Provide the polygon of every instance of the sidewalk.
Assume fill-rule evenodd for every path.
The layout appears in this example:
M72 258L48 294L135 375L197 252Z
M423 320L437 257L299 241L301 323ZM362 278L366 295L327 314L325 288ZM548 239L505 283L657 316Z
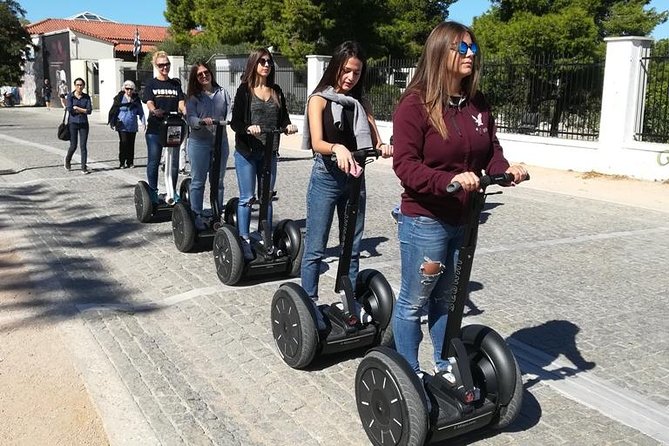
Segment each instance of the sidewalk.
M308 371L295 371L286 366L276 352L268 318L270 302L280 280L226 287L217 279L210 250L180 254L173 245L170 222L139 224L134 216L133 187L145 174L146 149L142 137L137 137L137 169L115 170L118 148L116 134L100 123L91 124L88 161L93 174L85 176L63 170L62 159L68 144L55 139L56 127L63 114L35 109L0 110L0 223L0 281L6 294L0 293L0 397L0 445L59 444L39 436L49 432L63 444L147 445L151 444L294 445L368 445L357 414L352 383L361 354L324 358ZM489 198L485 221L481 228L469 303L478 311L466 316L466 323L481 323L495 328L509 343L520 363L525 387L521 416L509 429L466 440L484 446L591 444L656 445L669 438L669 395L662 379L667 368L667 278L664 266L669 263L669 226L666 222L669 185L529 167L533 180ZM377 269L397 289L400 269L396 227L387 214L402 190L387 160L377 160L367 169L368 203L361 267ZM299 151L300 134L282 137L275 219L290 218L304 222L306 189L312 165L309 152ZM336 260L329 258L320 281L323 301L338 298L333 291ZM51 415L78 414L78 437ZM237 194L232 158L226 178L226 199ZM426 333L420 362L430 364L430 339ZM58 396L58 384L77 396L73 401ZM101 436L80 427L97 425L105 428ZM336 231L331 231L330 246L336 246Z

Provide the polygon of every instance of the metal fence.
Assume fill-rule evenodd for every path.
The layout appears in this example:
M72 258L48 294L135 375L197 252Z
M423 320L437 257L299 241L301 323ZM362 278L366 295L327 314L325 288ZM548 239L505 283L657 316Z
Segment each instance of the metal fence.
M593 140L598 138L604 67L603 61L592 63L576 62L555 57L543 56L531 61L522 63L505 60L490 60L483 65L481 88L491 105L499 131L576 139ZM393 60L370 64L364 89L373 106L375 118L379 120L391 120L394 107L415 71L416 60Z
M496 124L500 131L571 139L594 140L598 138L604 70L604 60L595 63L577 62L552 56L540 56L528 62L519 63L508 60L490 60L483 65L480 88L486 95L496 116Z
M372 105L374 117L378 121L388 121L392 120L392 113L401 95L415 71L416 60L396 59L385 60L387 61L372 62L368 65L364 88L366 96Z
M640 141L663 143L669 143L669 54L652 56L653 47L646 50L640 61L641 78L646 81L640 83L641 87L640 96L644 102L637 112L635 123L635 138Z

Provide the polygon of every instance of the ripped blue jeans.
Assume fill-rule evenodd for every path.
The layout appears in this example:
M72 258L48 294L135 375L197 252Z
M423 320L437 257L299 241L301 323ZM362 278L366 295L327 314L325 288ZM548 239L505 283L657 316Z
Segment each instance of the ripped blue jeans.
M413 217L400 214L398 221L401 261L401 280L400 289L393 316L393 331L397 350L416 372L420 371L418 357L419 345L423 337L420 320L422 315L427 314L429 331L434 347L434 360L438 369L444 369L448 363L440 358L445 334L447 318L455 266L464 235L464 227L449 225L439 220L422 216Z

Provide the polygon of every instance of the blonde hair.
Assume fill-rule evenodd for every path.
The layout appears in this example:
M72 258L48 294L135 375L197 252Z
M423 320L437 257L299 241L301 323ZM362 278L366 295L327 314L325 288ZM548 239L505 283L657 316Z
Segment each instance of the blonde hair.
M170 62L169 57L165 51L156 51L153 55L152 59L152 63L155 67L157 64L157 60L160 58L166 58L169 64Z
M473 43L477 43L475 36L469 27L456 22L450 21L441 23L434 28L427 39L417 66L416 71L406 90L401 97L400 101L410 94L417 94L423 102L431 124L445 140L449 136L443 117L443 111L449 99L449 93L447 87L452 77L452 67L445 68L454 41L461 39L465 34L469 34ZM473 98L477 91L480 77L480 65L481 55L480 50L474 56L472 73L462 80L461 88L468 98Z

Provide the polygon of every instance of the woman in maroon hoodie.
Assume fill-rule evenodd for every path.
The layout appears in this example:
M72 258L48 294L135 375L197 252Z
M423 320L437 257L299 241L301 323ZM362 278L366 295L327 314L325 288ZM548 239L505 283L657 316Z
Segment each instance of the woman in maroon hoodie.
M436 371L449 371L449 362L441 359L453 272L462 240L465 212L469 193L478 189L481 170L491 174L510 172L518 183L525 177L526 171L522 166L509 166L496 136L495 126L488 103L478 89L481 55L474 35L468 27L455 22L443 22L433 30L427 40L414 76L401 98L393 118L394 148L393 167L404 188L398 224L401 258L401 285L393 319L393 329L397 350L421 377L417 351L422 338L420 318L427 313L430 335L433 342ZM462 191L452 195L447 193L446 187L455 180L462 184Z

